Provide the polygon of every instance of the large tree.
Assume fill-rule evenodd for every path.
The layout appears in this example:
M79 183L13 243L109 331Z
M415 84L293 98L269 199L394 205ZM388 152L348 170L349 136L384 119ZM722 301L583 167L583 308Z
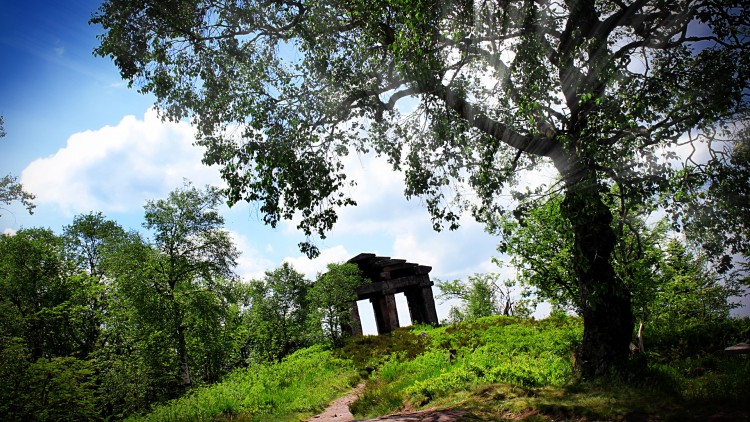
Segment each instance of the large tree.
M206 148L204 163L221 165L230 203L257 200L268 224L299 216L299 228L308 235L323 235L336 221L336 208L351 204L342 159L351 152L376 151L405 174L406 196L423 196L437 228L457 225L462 210L469 208L480 220L504 207L500 194L519 180L524 170L548 164L558 171L565 196L561 210L569 222L574 242L572 272L581 295L584 333L577 360L585 376L600 374L626 358L633 328L630 294L624 281L615 273L610 259L617 239L610 210L603 199L614 183L634 202L653 195L673 169L678 143L704 141L747 109L750 5L743 0L627 0L412 1L394 0L302 1L106 0L91 21L104 27L96 53L113 58L123 77L147 93L154 93L161 111L171 119L191 117L198 130L198 142ZM315 247L305 242L302 249L315 255Z
M152 241L148 242L133 234L117 244L105 261L109 275L116 278L115 295L123 305L126 324L139 330L134 335L160 355L155 361L175 358L178 362L183 388L188 389L192 386L191 363L202 361L203 379L216 380L218 369L204 359L196 359L197 355L216 351L216 336L221 336L225 324L223 312L228 309L235 276L233 271L239 254L223 225L224 221L217 209L222 197L216 188L199 189L186 182L184 186L176 189L165 199L148 201L145 206L145 221L142 225L152 233ZM200 342L206 347L201 350Z

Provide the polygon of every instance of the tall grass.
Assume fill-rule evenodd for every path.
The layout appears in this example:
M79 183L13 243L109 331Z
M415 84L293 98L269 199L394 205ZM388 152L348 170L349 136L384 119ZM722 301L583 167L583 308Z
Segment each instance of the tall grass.
M488 317L471 322L465 322L442 328L432 329L422 327L408 331L411 336L427 339L426 351L412 359L405 359L405 351L393 353L368 380L364 393L352 406L352 412L359 416L373 416L395 411L404 406L423 406L437 399L473 390L482 385L501 383L522 387L561 385L570 380L572 375L571 352L581 334L582 326L578 320L570 318L549 319L541 321L525 320L503 317Z
M750 324L748 320L728 320L653 329L650 334L647 355L633 355L631 372L613 373L607 378L590 383L576 379L572 365L572 354L582 335L582 320L563 316L538 321L499 317L489 317L435 329L424 327L402 329L394 333L395 341L389 347L381 344L384 340L379 338L376 349L391 352L386 358L368 357L363 339L349 353L358 353L360 364L370 365L377 360L379 364L369 377L363 395L350 407L356 417L369 417L396 412L404 408L459 406L492 419L508 413L550 415L554 418L625 419L645 413L673 419L698 414L708 417L726 411L733 417L747 417L746 399L750 396L750 356L724 356L718 350L742 339Z
M712 324L654 328L647 338L647 354L633 357L633 370L601 380L585 382L576 379L572 366L572 353L582 335L582 320L571 317L553 317L538 321L495 316L438 328L424 326L401 328L388 335L352 338L344 347L331 352L318 347L301 350L277 364L256 365L233 373L214 386L195 390L185 397L158 408L139 420L166 421L250 420L300 420L318 413L331 401L349 389L361 378L367 379L364 390L350 408L357 418L370 417L396 412L404 408L437 407L460 407L485 420L536 418L540 419L625 420L654 415L656 420L677 420L687 417L710 418L717 414L724 414L731 418L747 417L746 397L750 397L750 356L726 356L716 352L718 348L740 341L750 325L750 320L719 321Z
M331 352L317 346L295 352L277 364L258 364L233 372L220 382L210 387L196 389L186 396L156 408L148 415L129 418L133 421L192 421L239 420L255 421L268 420L298 420L311 416L320 411L332 400L351 388L357 377L356 371L349 361L332 356Z

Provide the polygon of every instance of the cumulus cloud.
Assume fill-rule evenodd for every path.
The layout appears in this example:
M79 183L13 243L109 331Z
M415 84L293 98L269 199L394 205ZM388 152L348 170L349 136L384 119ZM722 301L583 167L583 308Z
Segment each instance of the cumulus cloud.
M265 272L274 268L274 262L264 256L264 254L258 252L257 248L253 246L250 240L245 236L233 231L229 231L230 238L240 252L240 256L237 260L237 266L235 270L241 280L246 281L253 279L259 279L263 277Z
M433 267L431 277L444 279L461 278L474 273L489 272L498 272L498 267L491 262L491 258L497 254L496 249L497 239L484 232L482 226L475 222L466 220L457 231L434 232L429 224L401 234L394 238L392 249L393 256Z
M92 210L107 212L123 212L140 209L146 200L163 197L182 183L183 178L188 178L198 186L220 183L217 170L204 166L201 162L203 150L193 145L194 131L188 123L162 122L155 110L149 109L141 121L134 116L126 116L117 125L73 134L67 141L67 145L51 156L33 161L22 172L21 179L24 186L36 195L36 202L43 204L55 204L67 212L86 212Z
M329 255L335 250L340 252L332 260L318 259L321 264L313 264L304 256L286 260L293 263L298 270L312 266L316 267L311 273L324 270L326 263L346 260L359 253L366 252L402 259L433 267L432 276L437 277L461 277L476 272L481 272L492 266L490 259L495 253L497 240L483 231L483 227L468 216L462 219L460 229L455 231L434 232L428 211L420 199L407 200L404 196L403 173L396 171L384 159L369 155L348 156L344 164L348 178L358 183L347 192L359 204L355 207L347 207L339 210L339 219L328 237L328 242L342 246L326 250ZM287 223L287 233L295 231L296 221Z
M295 270L305 275L308 279L312 279L316 277L317 273L325 271L328 264L333 263L339 263L347 260L353 256L344 246L339 245L327 249L323 249L318 257L311 260L305 256L291 257L284 258L282 262L286 262L293 266Z

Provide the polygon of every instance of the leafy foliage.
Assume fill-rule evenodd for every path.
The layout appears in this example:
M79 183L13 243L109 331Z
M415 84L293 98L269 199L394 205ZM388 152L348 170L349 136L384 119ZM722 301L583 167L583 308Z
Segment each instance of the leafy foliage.
M509 206L502 196L519 181L522 171L554 166L564 197L560 207L571 239L571 265L559 279L578 292L577 304L586 323L579 361L585 375L596 376L625 361L633 317L627 283L616 275L610 261L620 234L611 228L613 216L605 197L615 188L629 205L640 206L668 188L676 170L677 148L685 135L692 146L708 146L748 112L750 11L745 1L585 2L487 2L453 1L247 2L183 0L166 7L159 1L107 0L91 20L104 28L96 54L112 57L124 78L144 92L154 94L165 118L192 118L198 130L198 143L206 147L204 162L221 166L230 205L242 200L258 202L266 224L297 218L299 228L308 238L301 249L313 257L318 251L309 236L324 236L337 220L337 209L355 203L347 194L348 180L342 163L348 154L375 151L404 174L407 197L422 196L436 228L457 228L462 211L470 211L480 222L490 221ZM509 205L522 213L529 199L546 191L530 188Z
M612 224L614 229L621 233L613 254L613 265L617 276L625 280L631 295L635 314L640 320L649 324L677 325L692 320L705 321L727 318L730 310L737 306L730 298L745 295L740 280L741 273L728 271L720 275L710 264L709 255L692 247L689 241L680 240L668 231L668 224L664 220L648 225L645 220L649 217L648 208L630 211L618 201L613 201L613 213L619 217ZM518 269L520 282L539 300L548 301L556 307L580 312L582 297L570 273L573 257L571 252L573 240L567 235L566 221L560 213L561 196L554 196L537 207L532 208L521 218L506 217L493 224L505 233L505 240L497 249L511 255L511 264ZM618 191L612 191L612 199L618 198Z
M11 175L5 175L0 180L0 203L8 205L15 201L20 201L30 214L33 214L33 211L36 206L32 203L36 196L23 190L23 186L18 181L18 177Z
M299 349L312 345L319 335L321 328L312 324L309 318L310 306L308 295L311 283L288 263L284 263L274 271L267 271L263 280L250 280L248 292L250 303L247 320L249 331L248 343L252 351L252 357L261 361L277 361Z
M658 272L661 282L657 287L650 312L651 319L664 326L677 326L690 325L696 322L706 322L728 318L731 310L740 305L736 302L732 302L730 298L748 294L743 292L735 273L723 277L710 267L705 256L698 255L676 240L672 239L666 245L665 255Z
M0 241L0 305L2 312L0 323L0 334L5 338L23 338L33 361L43 358L70 356L77 352L85 339L86 330L82 320L81 310L88 307L92 286L86 278L74 275L63 256L62 240L47 229L21 229L14 235L1 235Z
M30 214L33 214L33 210L36 206L32 203L36 196L28 192L23 190L23 186L18 181L17 177L9 174L0 178L0 203L8 205L15 201L20 201ZM3 116L0 116L0 138L6 137L6 133L3 126L4 122Z
M313 319L321 322L324 336L331 345L339 347L343 345L343 341L347 333L346 329L353 324L351 304L357 300L356 289L366 282L356 264L346 263L344 264L328 264L326 273L319 273L315 282L309 292L311 305L316 309Z

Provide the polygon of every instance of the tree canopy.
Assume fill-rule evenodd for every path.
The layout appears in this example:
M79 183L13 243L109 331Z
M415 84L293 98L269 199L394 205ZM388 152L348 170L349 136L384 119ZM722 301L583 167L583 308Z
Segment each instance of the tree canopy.
M104 27L96 53L113 58L123 77L143 92L155 94L161 112L172 120L190 117L198 130L198 143L206 147L204 162L221 166L230 204L243 200L257 202L267 224L298 217L299 227L307 236L331 230L341 206L353 205L342 160L349 154L375 151L405 175L406 197L422 196L437 228L455 228L466 209L482 222L536 192L533 186L509 205L501 199L528 170L550 165L561 176L557 187L564 192L561 212L569 222L573 240L571 272L581 296L585 329L577 361L585 376L600 374L626 358L633 327L630 293L610 261L617 239L606 197L614 186L635 205L667 187L680 157L680 145L720 140L747 111L750 74L749 5L739 0L595 1L591 0L494 2L454 1L298 1L250 2L187 0L105 1L91 21ZM318 252L314 244L303 242L302 249L312 256Z

